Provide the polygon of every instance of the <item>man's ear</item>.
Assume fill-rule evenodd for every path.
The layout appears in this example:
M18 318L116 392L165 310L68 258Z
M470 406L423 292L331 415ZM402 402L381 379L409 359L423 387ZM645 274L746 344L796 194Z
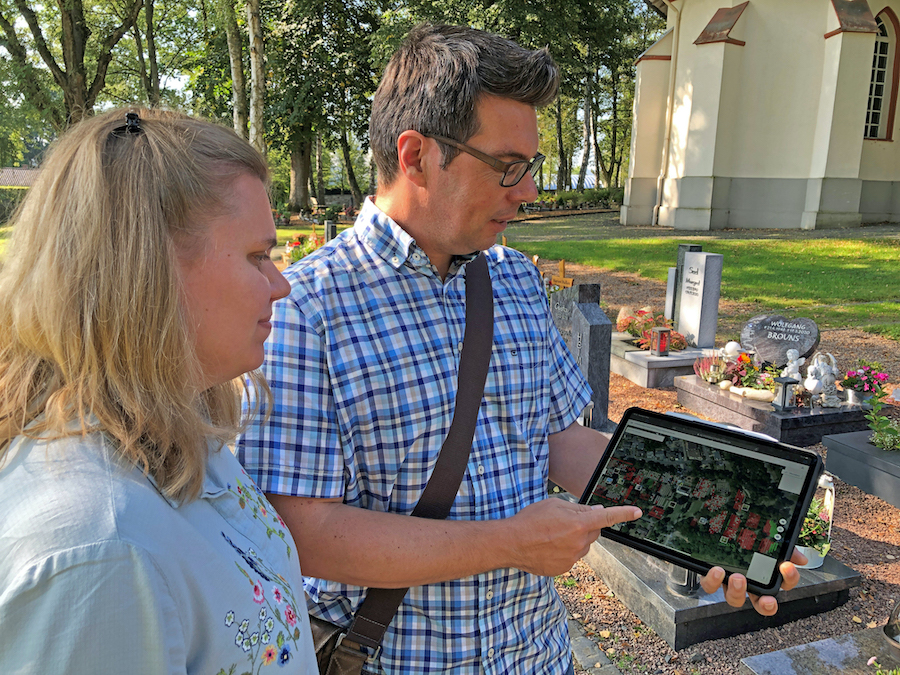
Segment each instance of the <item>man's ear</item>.
M412 130L408 130L401 133L397 141L399 169L399 174L420 188L425 187L425 175L423 163L425 159L426 139L422 134Z

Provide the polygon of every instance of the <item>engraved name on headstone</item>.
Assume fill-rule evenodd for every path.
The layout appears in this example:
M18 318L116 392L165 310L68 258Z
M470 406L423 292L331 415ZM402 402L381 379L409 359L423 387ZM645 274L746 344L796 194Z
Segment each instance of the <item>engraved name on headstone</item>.
M819 343L820 335L816 323L808 318L789 319L780 315L760 315L750 319L741 330L741 344L744 348L754 350L762 361L781 367L787 363L787 350L796 349L802 357L808 357L813 354Z
M675 330L684 333L678 325L680 314L680 309L681 295L684 277L685 257L687 253L697 253L702 252L702 246L693 244L678 244L674 281L674 292L671 318L675 321L674 326Z
M703 348L713 347L715 343L722 272L723 268L723 256L719 254L696 252L685 252L677 330L684 335L689 346Z
M551 312L556 325L592 390L593 407L590 426L595 429L607 429L609 400L610 351L612 324L599 305L600 297L600 284L581 284L552 293L550 297Z

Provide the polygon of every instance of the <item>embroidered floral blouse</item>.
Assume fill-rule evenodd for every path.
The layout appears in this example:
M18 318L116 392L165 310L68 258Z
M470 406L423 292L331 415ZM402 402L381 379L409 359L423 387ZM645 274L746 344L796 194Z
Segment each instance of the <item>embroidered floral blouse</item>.
M121 465L100 433L88 437L42 442L18 437L0 468L0 673L90 675L107 673L237 675L245 673L317 673L297 552L288 530L227 448L210 454L202 496L185 506L166 500L140 471Z

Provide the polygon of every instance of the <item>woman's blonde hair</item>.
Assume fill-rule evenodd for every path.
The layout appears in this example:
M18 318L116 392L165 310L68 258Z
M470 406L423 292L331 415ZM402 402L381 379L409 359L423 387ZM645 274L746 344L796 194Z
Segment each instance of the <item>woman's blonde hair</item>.
M177 255L202 255L205 221L228 210L228 196L235 178L248 174L268 182L268 169L262 156L229 128L171 111L120 109L87 120L70 129L55 144L37 180L13 218L7 257L0 272L0 460L17 434L58 438L101 431L114 441L120 454L153 476L164 495L183 502L196 498L201 492L209 437L225 442L233 438L240 425L239 380L200 391L200 366L181 309ZM139 114L138 128L125 127L126 111ZM250 375L251 385L269 391L260 375Z

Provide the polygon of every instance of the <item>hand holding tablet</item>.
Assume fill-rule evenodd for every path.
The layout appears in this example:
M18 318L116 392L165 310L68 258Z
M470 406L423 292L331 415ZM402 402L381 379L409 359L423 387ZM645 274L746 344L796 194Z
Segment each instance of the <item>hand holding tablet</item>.
M603 529L601 535L704 575L714 567L721 567L727 575L738 574L746 578L746 591L757 594L774 595L782 585L782 564L790 558L823 464L816 454L755 435L750 435L701 421L671 416L633 408L627 410L586 488L580 503L608 506L633 505L642 508L642 518ZM743 604L743 590L730 586L725 589L729 604ZM774 600L765 600L761 606L756 598L754 604L762 614L775 613ZM706 580L706 587L717 586L721 578L715 573ZM795 584L796 571L787 564L791 587Z

